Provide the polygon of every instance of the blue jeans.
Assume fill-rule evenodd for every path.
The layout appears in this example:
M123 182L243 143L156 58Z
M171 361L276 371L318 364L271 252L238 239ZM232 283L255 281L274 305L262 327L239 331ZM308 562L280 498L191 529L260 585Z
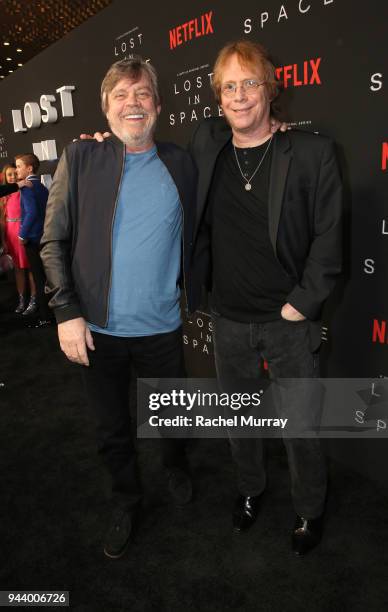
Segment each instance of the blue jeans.
M275 388L275 399L278 410L282 415L295 416L302 427L309 429L315 425L320 409L319 383L310 380L319 377L319 366L318 355L310 351L309 325L308 321L292 322L281 319L266 323L242 323L226 319L213 311L214 348L217 373L221 388L227 389L235 381L243 379L260 380L263 374L260 364L265 359L268 364L268 372L271 379L286 378L291 380L292 387L285 390L280 387ZM321 515L324 509L327 485L327 474L326 463L318 437L314 436L307 438L284 438L291 479L291 492L296 513L307 519L312 519ZM263 440L259 438L249 438L239 439L230 437L232 455L238 470L238 489L243 496L258 496L265 489L266 479L263 457ZM299 384L296 379L311 379Z

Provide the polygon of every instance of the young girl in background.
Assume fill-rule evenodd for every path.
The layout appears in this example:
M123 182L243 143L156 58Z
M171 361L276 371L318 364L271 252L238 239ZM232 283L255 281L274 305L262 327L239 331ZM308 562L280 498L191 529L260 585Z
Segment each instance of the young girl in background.
M18 305L15 311L18 314L29 315L34 313L37 309L36 302L34 281L31 273L29 270L29 264L24 247L20 242L18 238L21 218L20 199L20 190L8 196L1 198L2 238L3 245L7 253L12 257L15 273L16 286L19 297ZM11 164L6 164L3 169L3 184L15 183L17 179L16 170L15 166ZM27 307L26 294L26 270L28 273L30 300Z

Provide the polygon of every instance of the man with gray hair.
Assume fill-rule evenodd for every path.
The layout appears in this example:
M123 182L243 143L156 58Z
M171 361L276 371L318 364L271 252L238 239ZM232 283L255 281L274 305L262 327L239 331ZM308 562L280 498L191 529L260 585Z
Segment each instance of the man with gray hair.
M155 125L161 109L156 73L152 66L138 58L113 63L102 82L101 95L102 108L114 135L102 145L90 140L74 142L64 149L51 187L42 242L42 255L53 309L58 323L58 333L61 349L70 360L81 365L88 398L96 413L98 450L111 475L114 508L104 547L107 557L118 558L124 553L129 540L135 515L139 516L142 493L137 474L136 458L128 404L130 367L134 366L139 377L185 377L180 310L180 294L182 285L187 308L191 309L191 287L188 275L194 221L196 172L189 154L176 145L154 142ZM177 504L182 505L191 500L192 489L186 466L183 440L163 440L164 464L168 471L169 490Z

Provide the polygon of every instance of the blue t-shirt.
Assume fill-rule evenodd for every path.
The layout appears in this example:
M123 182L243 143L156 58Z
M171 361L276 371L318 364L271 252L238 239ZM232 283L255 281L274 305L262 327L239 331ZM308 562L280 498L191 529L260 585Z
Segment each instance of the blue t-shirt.
M179 300L180 296L179 281L181 261L182 212L177 188L166 167L158 157L156 147L146 152L134 154L126 154L125 163L117 204L113 226L112 247L112 275L109 296L109 315L107 328L102 328L89 324L92 330L110 335L127 337L146 336L173 331L181 324Z

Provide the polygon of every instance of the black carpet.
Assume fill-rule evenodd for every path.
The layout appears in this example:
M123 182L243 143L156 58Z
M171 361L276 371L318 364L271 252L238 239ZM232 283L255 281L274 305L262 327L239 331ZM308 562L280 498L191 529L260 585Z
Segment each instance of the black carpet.
M0 283L0 417L1 437L0 456L2 489L0 507L1 543L0 590L70 590L70 608L79 611L129 611L133 612L230 611L384 611L388 602L388 498L386 490L335 462L330 465L331 486L324 540L319 547L303 559L295 558L290 551L290 532L294 518L290 497L287 466L283 447L278 440L271 441L268 453L269 482L257 523L249 533L237 537L231 533L231 510L235 494L234 474L227 444L224 440L205 440L192 443L190 458L196 490L195 501L186 510L177 510L170 504L155 442L141 439L138 445L146 498L143 521L126 556L116 561L107 559L102 553L102 540L109 515L109 506L105 494L110 488L95 452L93 419L86 405L78 366L66 362L58 347L55 329L26 329L21 318L11 314L14 299L12 284L3 279Z

